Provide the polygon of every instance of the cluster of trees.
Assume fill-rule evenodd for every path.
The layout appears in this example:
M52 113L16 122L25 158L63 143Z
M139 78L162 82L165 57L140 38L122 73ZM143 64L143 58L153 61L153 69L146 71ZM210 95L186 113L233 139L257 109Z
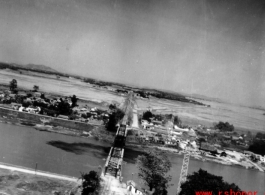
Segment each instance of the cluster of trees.
M117 89L116 92L121 93L129 94L128 93L128 91L126 90Z
M177 116L174 116L174 125L177 125L178 127L182 127L182 123L181 119Z
M54 105L53 104L49 104L44 107L41 107L44 105L40 105L38 102L39 106L39 107L44 108L44 110L47 114L48 115L54 116L55 115L64 115L71 116L68 118L74 120L75 118L75 114L72 109L74 107L78 105L76 104L78 99L77 98L74 94L71 98L72 103L71 107L67 100L60 98L60 102ZM50 103L50 101L49 99L45 99L46 102Z
M97 120L102 120L104 122L105 126L108 121L108 117L104 115L101 114L106 113L106 111L104 110L98 109L94 111L97 113ZM93 117L93 114L89 112L81 114L81 117L86 119L91 117L92 115Z
M101 188L100 181L101 181L100 177L96 171L91 171L87 174L81 173L82 186L82 190L81 195L99 195L100 191L100 186Z
M216 129L219 129L221 131L230 131L230 132L234 131L234 126L233 125L228 123L229 122L224 122L220 121L219 123L214 125L215 130Z
M144 120L148 120L146 121L151 122L151 119L153 116L152 112L148 111L146 111L145 113L144 111L142 118Z
M203 103L195 101L195 100L188 99L184 96L180 94L165 92L160 91L156 90L152 90L152 91L145 92L145 91L143 92L145 96L150 96L150 95L157 98L162 98L166 99L179 101L184 102L192 103L198 105L204 105ZM139 93L139 91L136 92Z
M258 132L255 137L256 140L265 140L265 133L262 133Z
M212 195L218 195L221 190L222 192L231 190L235 192L241 191L239 187L233 183L232 184L225 182L221 176L218 176L211 174L204 170L200 169L199 171L187 176L187 180L181 186L181 190L179 194L179 195L196 194L196 192L204 191L205 192L212 192Z
M116 105L111 104L109 107L110 111L111 109L111 114L110 114L108 122L106 124L106 128L108 131L115 132L117 131L117 126L116 126L120 120L124 117L125 113L120 109L116 107Z
M265 149L264 151L265 145L265 133L257 133L252 144L249 146L249 150L253 152L261 155L265 155Z
M168 172L171 168L171 164L167 156L162 151L156 150L148 150L143 155L139 155L137 159L137 165L139 168L139 172L138 176L144 181L153 195L168 195L167 188L170 186L169 183L171 180L171 176L168 176ZM229 191L238 192L242 190L239 187L233 183L229 183L224 181L222 177L211 174L204 170L201 169L198 171L188 175L186 182L181 184L181 190L178 195L195 194L200 191L212 192L212 195L219 195L219 192ZM81 195L99 195L101 188L101 179L99 175L96 171L91 171L87 174L81 173L81 178L82 182L81 187Z
M15 93L17 93L18 83L17 85L17 80L16 79L12 79L10 82L9 86L10 90L11 91ZM35 85L33 87L33 91L36 92L39 90L39 86Z
M98 81L94 79L89 78L85 78L83 81L87 83L94 84L100 86L110 86L114 83L103 81Z
M134 91L134 93L137 93L141 96L139 97L145 98L149 98L148 94L146 92L142 91L141 91L137 90L139 91Z
M62 115L70 115L74 114L72 110L72 108L69 103L64 100L61 98L60 97L60 102L56 105L50 104L50 100L45 98L44 94L43 96L42 96L45 102L47 102L48 103L33 101L33 103L25 101L23 99L25 99L26 98L22 98L22 104L23 107L27 107L31 105L40 107L41 109L41 110L40 114L47 113L47 115L52 116L56 116L61 114ZM31 96L29 93L28 97ZM18 103L20 103L19 101Z
M17 86L18 88L17 81L16 79L12 79L12 82L11 80L9 85L10 91L11 91L16 93L17 91Z
M137 156L137 165L139 169L138 175L144 182L149 188L151 194L156 195L168 195L167 189L170 185L171 177L167 175L171 167L171 163L165 153L157 149L152 150L148 149L144 154ZM211 174L204 170L201 169L198 171L188 175L186 182L181 184L181 190L178 195L196 194L196 192L201 191L212 192L212 195L219 195L219 192L229 191L238 192L242 190L239 187L233 183L229 183L224 181L222 177ZM81 195L99 195L101 188L101 179L99 175L96 171L91 171L87 174L81 173L81 178L82 182L81 187Z
M39 90L39 86L35 85L33 87L33 91L36 92Z
M167 195L167 189L170 185L169 183L171 180L171 176L167 175L171 167L171 163L168 158L166 154L159 150L155 149L146 151L143 155L139 155L137 158L137 165L139 169L138 175L150 189L150 191L154 191L152 195ZM212 191L212 195L218 195L219 191L230 191L230 189L236 192L241 190L238 186L233 183L231 184L224 181L222 177L211 174L204 170L200 169L200 170L191 174L187 176L187 181L181 184L181 190L179 195L194 194L199 191Z
M151 112L151 111L146 111L145 113L144 111L142 118L144 120L148 120L146 121L151 122L152 117L155 120L162 121L162 122L164 126L167 122L172 121L174 125L176 125L180 127L182 127L182 123L181 119L177 116L175 116L171 114L164 114L166 115L158 114L156 115ZM173 122L172 120L173 117Z
M32 105L36 107L37 106L41 108L41 110L40 114L46 113L50 116L65 115L69 116L68 115L72 116L72 119L74 119L74 114L72 110L74 107L78 106L77 104L78 98L74 94L71 98L72 103L71 107L70 104L66 101L64 99L60 98L60 102L54 105L53 104L49 104L51 103L50 99L45 98L45 95L43 94L42 93L40 97L42 100L43 98L46 103L42 102L33 101L26 101L26 99L32 97L32 95L28 93L26 97L18 95L17 94L14 100L13 99L14 102L19 103L21 103L23 107L28 107ZM9 87L12 92L17 92L18 83L17 82L14 78L12 81L10 81ZM39 86L35 85L33 87L33 91L37 92L39 90ZM11 101L6 103L10 103L12 102L10 99L9 101Z
M72 105L71 106L72 108L78 106L77 103L78 97L77 99L76 95L73 95L71 98Z
M147 150L143 155L139 155L137 158L137 164L139 171L138 175L150 189L150 191L154 191L153 195L167 195L167 188L169 187L169 183L171 180L171 176L168 176L168 173L171 167L171 163L167 155L163 152L157 149L153 149L155 150Z

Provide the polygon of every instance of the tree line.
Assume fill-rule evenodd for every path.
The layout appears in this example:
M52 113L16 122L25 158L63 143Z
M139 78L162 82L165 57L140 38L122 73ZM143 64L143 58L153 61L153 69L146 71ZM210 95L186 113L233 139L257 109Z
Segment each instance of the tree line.
M261 155L265 155L265 133L262 133L258 132L254 138L253 143L249 146L249 150L253 152Z

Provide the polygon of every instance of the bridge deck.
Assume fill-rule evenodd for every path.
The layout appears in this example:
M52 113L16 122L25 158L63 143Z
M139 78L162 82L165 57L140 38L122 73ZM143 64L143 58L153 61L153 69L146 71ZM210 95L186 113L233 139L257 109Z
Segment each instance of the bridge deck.
M124 152L124 148L127 134L127 126L122 124L118 127L117 131L114 143L113 142L113 147L111 147L111 149L109 153L109 155L106 161L104 175L108 174L112 175L117 178L120 177L121 177L122 164Z

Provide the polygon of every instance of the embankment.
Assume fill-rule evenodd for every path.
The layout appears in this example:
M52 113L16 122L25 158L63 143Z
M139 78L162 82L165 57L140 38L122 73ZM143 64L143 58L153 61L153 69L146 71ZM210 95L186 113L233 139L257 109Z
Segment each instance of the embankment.
M46 123L53 126L59 126L63 127L77 130L82 131L89 131L93 129L97 125L86 123L81 122L77 121L73 121L64 119L57 118L43 115L21 112L7 108L1 107L1 104L0 106L0 116L2 117L6 117L10 119L19 120L20 123L37 124L43 123L41 122L42 118L50 122Z

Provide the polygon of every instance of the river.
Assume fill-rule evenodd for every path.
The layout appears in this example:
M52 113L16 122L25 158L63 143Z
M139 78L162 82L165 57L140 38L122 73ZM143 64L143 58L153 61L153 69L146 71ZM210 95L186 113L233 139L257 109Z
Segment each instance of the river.
M44 171L52 172L72 176L79 177L81 171L86 173L92 170L98 170L98 165L103 166L111 145L96 140L92 138L88 139L47 132L38 131L31 127L23 126L18 126L4 123L0 123L0 154L1 162L32 168L35 168L36 163L38 163L38 169ZM264 194L265 190L264 177L264 173L253 170L247 170L241 167L227 166L210 162L202 162L191 158L189 166L189 173L196 171L200 168L204 169L213 174L223 176L225 181L237 184L241 189L249 191L251 190L261 192L258 194ZM137 170L134 159L136 158L139 153L126 148L124 158L123 173L124 181L131 179L139 181L136 177L137 175ZM172 176L172 182L174 185L168 189L170 195L176 194L177 185L183 158L180 156L173 154L169 156L172 162L172 168L170 172Z

